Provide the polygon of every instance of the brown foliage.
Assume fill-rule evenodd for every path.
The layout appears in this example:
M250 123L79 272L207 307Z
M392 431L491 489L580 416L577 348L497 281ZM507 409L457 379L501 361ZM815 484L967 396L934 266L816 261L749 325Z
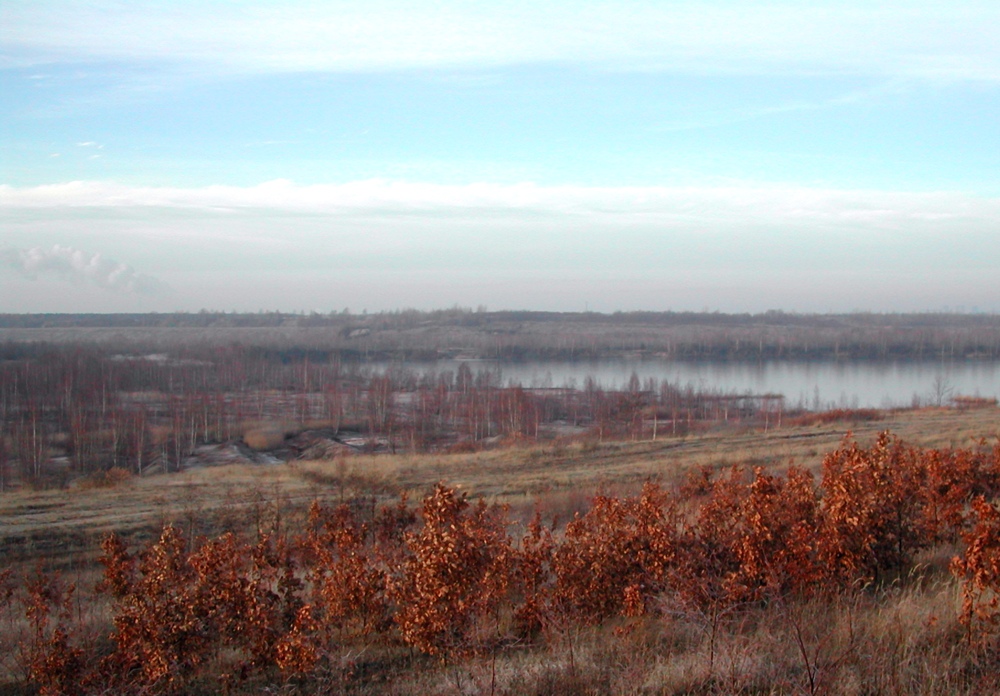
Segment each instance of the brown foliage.
M233 665L235 674L311 678L333 664L339 649L399 641L441 658L496 651L515 629L520 637L554 636L559 632L667 609L705 630L713 666L722 632L751 607L857 598L856 589L906 570L917 550L942 541L963 540L968 548L951 568L964 583L962 616L971 640L993 636L1000 619L1000 511L984 497L995 495L1000 467L1000 447L921 452L883 433L870 448L847 442L825 458L820 487L807 471L791 466L785 476L737 467L716 478L700 470L679 497L650 482L637 497L598 496L561 531L544 526L537 513L515 549L504 508L470 503L455 490L439 484L415 513L405 501L363 515L348 505L311 507L308 524L298 536L260 535L254 544L229 534L189 544L176 526L165 526L159 539L135 554L114 534L102 542L104 577L99 589L112 599L114 649L103 659L96 648L83 645L70 612L74 587L39 572L25 583L24 604L29 627L20 660L35 688L48 695L93 690L175 692ZM0 607L11 602L10 571L0 572ZM631 630L644 622L631 618L623 624Z
M121 540L112 535L104 540L101 561L106 571L100 588L112 596L115 602L114 635L116 650L106 661L105 667L114 681L137 685L163 685L176 689L202 664L215 658L223 647L235 650L247 658L241 670L261 669L275 662L274 644L294 620L300 604L294 594L301 585L282 545L265 538L255 547L247 546L228 533L203 543L190 554L178 529L167 525L157 541L137 558L129 554Z
M877 409L852 409L838 408L824 411L808 413L798 416L791 417L786 420L787 425L802 426L823 425L838 422L848 422L853 423L878 421L884 419L884 413Z
M887 571L900 568L909 561L914 551L926 544L927 538L923 531L919 493L923 477L920 453L883 432L871 448L865 449L852 442L824 457L822 487L824 492L819 535L819 556L829 582L839 586L876 581Z
M424 526L418 533L407 533L406 542L409 553L389 587L390 596L395 605L395 619L405 641L430 654L468 653L477 650L482 641L476 632L480 620L493 616L506 598L511 581L511 562L514 556L506 528L503 510L481 502L472 510L464 498L451 489L439 484L424 500L420 513Z
M312 636L319 627L312 614L312 608L306 605L301 607L289 632L279 638L275 646L276 662L283 673L290 676L297 676L306 674L312 671L319 659L319 652Z
M731 588L743 599L759 599L766 595L771 596L810 592L821 575L815 552L817 529L818 499L812 475L807 471L791 466L785 479L770 475L757 468L747 495L740 503L736 525L739 531L734 554L740 565Z
M986 636L993 632L1000 623L1000 510L979 496L973 501L970 516L973 527L963 536L967 546L963 555L954 559L952 563L952 572L963 580L963 603L961 619L968 629L970 641Z
M646 613L650 600L667 587L669 570L675 561L678 541L678 520L675 506L663 490L654 484L646 483L640 497L622 499L598 495L586 515L579 516L567 525L563 541L554 552L555 594L564 610L582 623L597 623L616 614L635 616Z
M30 627L29 643L24 648L29 681L36 685L43 696L69 696L85 693L83 649L71 645L70 626L75 585L64 583L58 574L46 575L40 570L26 580L25 614Z
M105 555L100 558L106 569L106 587L116 602L115 629L113 637L118 649L107 664L118 677L149 684L164 682L171 684L189 675L205 658L212 639L201 620L199 608L189 595L195 583L195 570L188 564L183 537L175 526L166 526L159 539L137 560L127 554L123 546L112 537L104 545Z
M366 525L359 524L348 506L343 504L332 511L314 502L310 510L309 521L310 527L306 540L312 563L308 576L312 589L314 611L317 612L319 626L328 632L336 629L341 639L351 632L361 635L384 629L388 624L387 605L385 596L386 580L384 572L377 566L371 547L365 544L368 533Z
M918 450L883 432L871 448L864 449L854 443L846 444L825 458L823 464L823 500L819 533L819 555L829 581L843 587L852 583L877 581L888 571L897 571L910 562L915 551L937 542L955 540L964 528L964 510L975 495L993 495L998 491L1000 447L988 452L983 445L977 450Z
M529 524L516 555L515 571L517 588L520 593L520 600L514 614L520 634L526 636L533 636L545 628L552 597L552 585L551 580L554 543L552 532L542 524L540 512L536 512Z

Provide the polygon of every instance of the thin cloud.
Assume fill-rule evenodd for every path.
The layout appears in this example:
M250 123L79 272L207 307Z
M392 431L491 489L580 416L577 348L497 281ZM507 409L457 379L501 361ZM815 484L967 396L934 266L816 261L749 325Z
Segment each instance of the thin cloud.
M89 252L66 246L56 245L50 248L37 247L25 249L10 247L0 250L0 269L12 270L29 279L36 280L45 277L56 277L66 281L91 284L112 292L146 295L155 295L166 291L169 287L155 277L137 272L130 266L105 257L98 253Z
M0 186L0 210L91 208L150 208L229 211L267 211L339 215L356 214L371 215L400 213L459 214L492 211L517 211L543 214L576 216L674 218L755 222L849 222L863 220L889 220L901 225L909 221L981 220L1000 224L1000 199L955 192L897 192L755 185L707 187L647 187L545 186L530 183L449 185L376 179L338 184L300 185L282 179L246 187L216 185L198 188L136 187L104 182L77 182L29 187Z
M669 121L653 125L648 129L652 132L674 132L719 127L787 113L819 111L867 101L891 93L897 93L906 89L896 80L872 88L852 91L828 99L807 101L803 100L757 107L729 109L707 114L699 118Z
M38 284L38 294L21 289L2 298L13 311L107 311L107 307L201 308L209 297L215 306L299 308L305 296L331 298L339 305L390 308L419 301L426 305L461 301L503 306L537 306L537 298L565 297L570 308L567 280L593 290L595 278L604 278L608 309L677 305L686 292L696 307L764 310L782 296L785 309L932 308L947 303L999 307L995 280L1000 264L1000 200L955 192L931 193L839 190L773 186L667 187L599 187L478 184L463 187L379 180L307 187L277 180L253 187L145 188L90 182L26 188L0 187L0 220L8 243L25 248L0 251L0 269L13 269L11 286L27 277L69 279L127 291L106 295L108 302L60 295L56 283ZM75 250L96 247L119 259L140 249L157 257L158 270L173 290L156 297L141 294L142 282L128 283L136 272L104 257ZM515 298L502 288L524 288ZM642 303L635 289L644 284ZM48 292L49 305L37 299Z
M789 3L613 3L600 1L535 3L512 0L503 3L423 2L390 0L368 2L199 4L45 3L12 0L6 4L0 36L9 65L100 59L198 64L224 72L355 71L447 67L485 67L554 61L587 63L611 69L652 70L713 74L866 74L939 80L1000 80L1000 47L995 39L1000 23L1000 7L987 2Z

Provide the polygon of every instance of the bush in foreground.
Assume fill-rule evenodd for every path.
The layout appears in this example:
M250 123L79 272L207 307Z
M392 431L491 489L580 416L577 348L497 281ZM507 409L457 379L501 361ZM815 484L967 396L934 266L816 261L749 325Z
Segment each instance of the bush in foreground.
M792 466L784 477L737 467L676 494L650 483L635 497L599 496L562 529L546 527L537 516L517 545L504 507L470 503L455 490L439 484L412 514L404 500L363 520L351 506L313 506L307 526L296 534L265 533L244 541L231 534L190 542L176 527L165 527L159 539L134 554L114 535L103 541L104 578L95 596L110 599L111 643L86 644L78 637L71 608L75 589L40 573L19 592L29 627L20 647L29 684L46 694L113 690L120 693L180 693L199 689L253 690L267 684L285 684L288 689L371 692L429 688L422 680L443 680L444 690L531 693L898 692L972 693L991 688L1000 610L1000 513L989 500L997 495L1000 449L924 452L884 434L868 449L849 441L825 458L821 481ZM966 545L952 566L957 586L939 563L921 564L958 539ZM518 677L508 672L520 663L527 672Z

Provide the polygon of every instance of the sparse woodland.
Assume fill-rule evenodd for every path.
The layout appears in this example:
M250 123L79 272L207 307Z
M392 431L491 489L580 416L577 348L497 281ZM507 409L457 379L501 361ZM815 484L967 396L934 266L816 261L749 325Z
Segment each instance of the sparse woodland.
M318 436L334 447L351 437L350 450L420 452L482 447L501 440L558 436L559 428L574 432L591 431L599 438L641 438L680 434L720 422L776 425L784 415L784 399L776 394L724 394L636 378L623 390L606 391L589 379L582 389L531 390L500 383L495 372L471 369L465 362L454 372L418 375L401 368L374 373L355 363L313 363L307 355L292 361L237 345L201 350L198 358L116 354L94 347L47 345L26 350L22 358L0 362L0 417L6 436L0 440L0 491L15 484L60 485L79 476L101 477L118 470L140 475L154 471L178 471L200 446L234 442L256 451L279 451L281 460L300 456ZM293 438L304 431L320 431L302 440Z

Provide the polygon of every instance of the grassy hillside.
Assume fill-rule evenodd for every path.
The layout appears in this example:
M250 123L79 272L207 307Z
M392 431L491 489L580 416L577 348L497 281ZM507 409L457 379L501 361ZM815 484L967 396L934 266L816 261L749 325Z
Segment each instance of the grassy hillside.
M850 430L863 458L877 456L877 433L890 429L923 457L958 448L990 452L982 461L994 479L1000 409L934 409L885 413L879 421L790 424L766 432L727 427L681 438L636 441L566 440L455 454L356 455L323 461L193 468L176 474L90 477L58 490L17 490L0 495L0 627L0 686L10 693L91 693L96 688L124 693L233 693L480 694L640 694L820 693L977 694L996 689L997 634L969 611L989 608L989 594L976 594L949 570L952 557L966 552L955 532L928 537L873 574L846 561L808 566L816 581L788 574L777 586L765 578L785 547L776 547L756 572L741 549L750 540L767 550L769 536L752 535L756 512L785 520L792 507L745 507L757 490L792 491L789 464L812 471L826 488L818 493L823 530L833 530L834 498L851 493L831 478L823 461L834 450L849 463L853 450L841 447ZM292 612L269 645L266 659L245 661L257 634L225 628L253 614L218 615L241 587L281 597L283 577L291 578ZM457 569L480 574L465 600L450 605L442 625L406 608L426 601L420 573L443 573L426 553L442 544L466 549ZM522 574L511 587L489 585L494 573L525 572L536 552L529 521L537 510L556 547L538 571L542 612L531 630L522 624L525 601L534 595ZM358 519L378 529L402 497L423 521L385 548L350 539ZM654 579L646 565L637 567L634 542L653 532L650 522L679 537L644 562L670 571L651 586L635 585L616 572ZM101 540L113 531L123 540L117 562L123 578L97 589L101 576L96 560ZM386 622L358 623L358 610L379 595ZM492 506L447 509L450 494ZM969 535L976 520L991 534L988 511L960 522ZM184 660L154 669L167 644ZM820 561L833 540L802 538L803 549L820 548ZM432 519L440 502L445 536L435 542ZM647 500L646 481L658 482L665 497ZM154 615L159 634L132 634ZM757 470L752 480L730 474L734 465ZM247 567L255 543L269 559ZM848 530L863 510L847 508ZM194 623L176 613L191 604ZM178 565L155 560L174 552ZM911 509L905 495L892 504ZM634 515L655 515L637 526ZM298 559L283 567L283 552ZM879 512L869 523L887 522Z
M280 508L287 515L300 514L313 499L336 501L374 495L381 503L404 493L416 501L437 482L445 482L479 498L511 505L515 510L531 510L536 504L554 514L572 515L599 489L634 493L647 479L674 485L689 472L707 464L719 470L735 464L783 469L791 462L817 471L824 454L836 448L849 431L862 443L871 442L879 431L889 430L912 445L937 448L964 447L1000 435L1000 410L929 409L886 413L884 420L785 427L767 432L721 428L709 433L639 442L582 440L520 446L462 454L357 455L330 461L197 468L175 474L124 478L105 486L86 480L66 489L10 492L0 496L0 548L8 562L66 563L80 555L92 557L102 536L113 531L135 539L148 539L168 521L192 526L197 534L238 528Z

